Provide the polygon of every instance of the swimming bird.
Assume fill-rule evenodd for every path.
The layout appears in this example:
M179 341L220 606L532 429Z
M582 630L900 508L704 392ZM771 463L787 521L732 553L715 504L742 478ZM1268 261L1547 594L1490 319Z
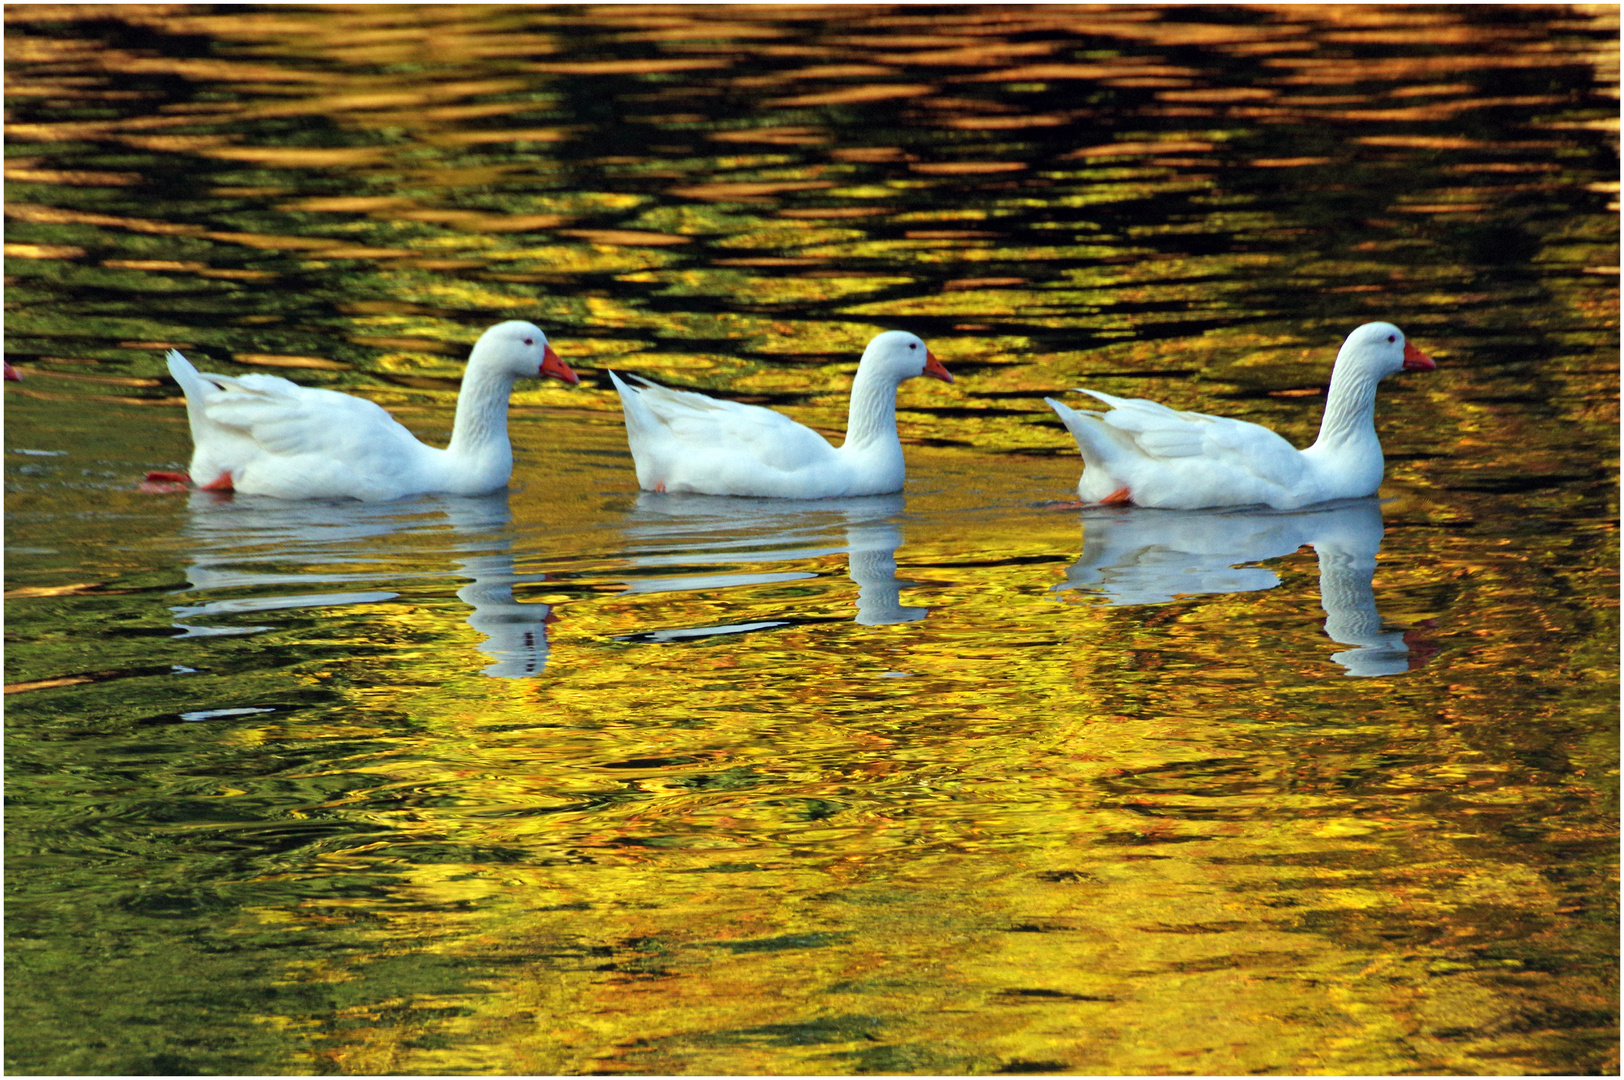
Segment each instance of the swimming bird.
M450 443L444 450L423 444L376 403L337 391L306 387L267 373L236 376L200 373L175 349L167 353L169 371L185 392L194 450L189 474L149 473L148 480L194 480L204 490L267 495L288 499L346 497L376 502L427 493L479 495L503 488L511 478L512 456L507 427L508 400L516 378L552 376L573 385L579 378L554 352L541 329L525 321L507 321L487 329L474 345L462 380Z
M906 470L896 424L896 391L902 381L923 375L951 383L954 378L917 336L900 330L878 334L864 351L853 381L846 438L838 450L818 433L770 409L712 398L699 393L673 390L637 376L638 388L609 373L621 399L629 442L641 488L652 491L808 499L881 494L902 490Z
M1118 398L1100 391L1079 389L1111 407L1107 411L1075 410L1057 400L1046 398L1076 440L1085 465L1077 490L1084 503L1125 504L1178 509L1262 504L1284 510L1335 499L1366 497L1377 492L1385 465L1373 418L1378 381L1400 371L1434 370L1435 364L1390 323L1374 322L1359 326L1346 339L1335 362L1319 437L1311 447L1300 451L1270 429L1244 421L1176 410L1148 400Z

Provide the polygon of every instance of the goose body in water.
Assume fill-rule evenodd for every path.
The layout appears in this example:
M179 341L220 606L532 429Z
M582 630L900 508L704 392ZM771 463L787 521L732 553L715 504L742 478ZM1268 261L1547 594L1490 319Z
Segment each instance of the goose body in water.
M1377 492L1385 465L1374 423L1375 396L1379 381L1401 371L1434 370L1434 362L1408 341L1396 326L1380 321L1359 326L1343 343L1333 370L1325 412L1317 442L1301 451L1270 429L1249 422L1172 409L1148 400L1118 398L1099 391L1080 389L1110 407L1107 411L1078 410L1046 398L1074 437L1086 465L1077 489L1084 503L1127 504L1173 509L1258 505L1289 509L1336 499L1360 498Z
M610 372L623 406L628 437L641 488L651 491L807 499L887 494L903 489L905 466L896 421L896 393L901 381L923 375L951 383L953 377L915 334L893 330L874 337L863 354L852 387L847 434L843 444L836 449L822 435L771 409L712 398L698 393L673 390L634 376L642 386L632 386Z
M168 352L168 368L185 393L194 448L189 476L153 472L148 480L192 480L206 491L234 491L291 499L348 497L368 501L391 500L421 494L481 495L504 488L511 476L512 455L507 426L508 400L516 378L551 376L575 385L578 377L553 351L542 331L526 321L508 321L489 328L473 347L462 382L450 444L444 449L424 445L377 403L332 390L302 386L266 373L235 376L200 373L177 350Z

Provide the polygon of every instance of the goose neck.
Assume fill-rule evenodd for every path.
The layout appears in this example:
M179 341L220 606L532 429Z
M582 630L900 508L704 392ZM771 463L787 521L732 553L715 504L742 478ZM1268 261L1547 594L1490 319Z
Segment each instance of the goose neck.
M882 443L898 443L896 419L896 393L899 382L874 369L860 366L853 381L845 446L862 447Z
M447 452L462 457L477 458L493 454L510 453L507 426L508 401L515 379L514 374L498 369L494 370L471 361L465 372L457 402L453 431Z
M1339 363L1333 371L1325 410L1316 446L1331 447L1375 437L1374 421L1375 401L1380 375L1366 367L1358 367Z

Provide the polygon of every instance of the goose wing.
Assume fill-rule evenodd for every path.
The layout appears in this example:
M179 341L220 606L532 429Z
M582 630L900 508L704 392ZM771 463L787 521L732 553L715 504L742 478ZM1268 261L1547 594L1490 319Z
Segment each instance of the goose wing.
M281 456L316 455L344 459L349 465L359 465L358 457L376 455L391 456L421 444L382 407L368 400L330 390L301 386L280 377L258 373L241 376L195 373L201 391L193 405L207 423L249 439L264 453Z
M712 398L698 393L671 389L633 375L642 386L634 391L638 402L670 441L677 444L678 452L705 453L721 451L746 457L772 469L793 471L833 449L820 434L768 408Z
M1266 427L1241 420L1176 410L1150 400L1119 398L1096 390L1080 390L1111 407L1099 417L1110 427L1127 435L1144 457L1171 462L1181 459L1200 459L1215 470L1233 469L1244 472L1268 483L1289 486L1302 475L1303 463L1300 452L1281 436Z

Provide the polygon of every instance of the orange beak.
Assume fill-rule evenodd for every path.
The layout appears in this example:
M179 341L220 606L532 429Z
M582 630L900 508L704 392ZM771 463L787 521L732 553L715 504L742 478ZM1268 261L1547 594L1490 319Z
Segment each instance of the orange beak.
M579 381L578 377L568 365L561 360L549 343L544 350L543 360L538 376L552 376L571 385L577 385Z
M926 357L926 363L922 374L935 378L950 384L954 381L953 376L927 348Z
M1403 357L1403 370L1410 371L1426 371L1435 370L1435 362L1411 343L1406 341Z

